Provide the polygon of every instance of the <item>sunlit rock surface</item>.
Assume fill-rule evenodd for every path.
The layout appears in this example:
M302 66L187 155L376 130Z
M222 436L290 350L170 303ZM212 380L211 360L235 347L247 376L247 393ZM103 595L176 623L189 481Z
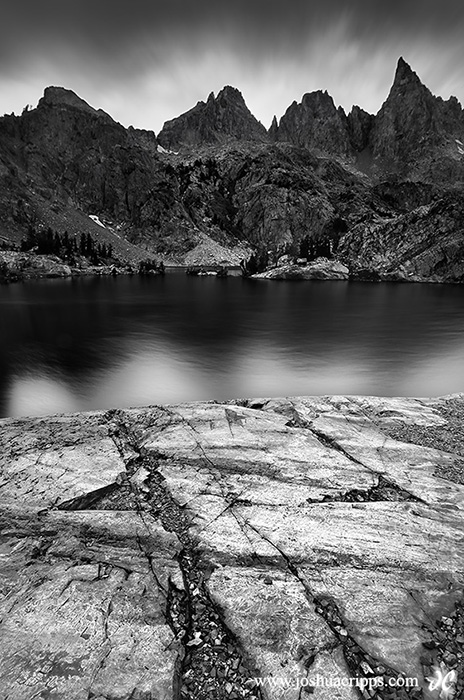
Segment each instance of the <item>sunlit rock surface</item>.
M338 261L330 260L323 258L318 259L305 265L293 264L288 264L271 269L265 272L254 275L253 277L261 279L292 280L348 280L350 275L348 267Z
M437 664L458 671L458 696L462 692L464 625L462 582L464 578L464 395L435 399L403 399L368 397L317 397L200 403L6 421L0 421L1 509L0 633L2 697L20 700L32 698L121 699L234 698L303 699L309 689L313 698L434 698L427 679ZM403 677L417 679L417 687L405 688Z

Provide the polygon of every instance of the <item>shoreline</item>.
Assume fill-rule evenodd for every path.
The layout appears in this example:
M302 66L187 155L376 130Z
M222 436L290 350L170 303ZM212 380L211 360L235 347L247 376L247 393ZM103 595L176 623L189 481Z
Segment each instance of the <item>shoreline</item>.
M352 270L339 261L321 258L306 264L296 263L288 263L271 267L260 273L242 275L245 279L296 282L307 281L334 281L380 283L396 283L449 284L456 285L463 284L463 281L442 279L437 275L425 278L418 275L406 273L403 269L392 272L369 270ZM41 255L33 255L26 253L0 251L0 285L42 279L62 279L86 276L155 275L162 274L154 269L141 274L137 265L127 262L115 261L107 265L79 267L72 267L55 256ZM233 276L240 276L241 269L238 265L200 264L172 264L164 263L165 272L187 271L198 268L199 272L192 272L193 276L211 275L220 268L226 272L218 277Z
M281 276L280 268L272 268L263 273L246 276L239 274L241 269L234 266L223 266L230 274L217 277L241 277L249 280L298 283L303 282L339 282L377 284L428 284L463 285L463 281L453 281L434 278L421 278L417 276L406 278L397 277L392 274L379 275L377 279L350 275L346 277L322 275L317 274L305 276L286 277L285 270ZM142 276L158 276L162 273L153 271L143 274L134 269L129 270L116 264L109 266L95 267L91 269L74 269L68 274L43 273L27 274L20 278L14 279L0 280L0 286L42 280L68 279L93 276L97 277ZM165 264L165 273L185 272L192 266L188 265L171 265ZM216 266L198 266L207 271L205 275L210 276ZM205 273L191 276L203 276Z

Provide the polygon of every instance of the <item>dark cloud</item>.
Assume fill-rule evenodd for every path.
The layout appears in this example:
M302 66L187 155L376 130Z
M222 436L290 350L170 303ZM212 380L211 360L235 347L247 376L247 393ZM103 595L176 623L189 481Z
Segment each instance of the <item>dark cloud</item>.
M371 0L287 0L235 0L229 3L210 0L124 0L81 0L75 3L64 0L38 0L34 3L3 0L0 29L0 112L17 110L21 103L36 101L46 84L58 83L82 93L83 98L112 112L116 119L158 129L165 119L171 118L229 82L238 86L259 118L268 123L275 111L279 117L292 100L313 89L327 88L337 102L349 108L353 102L375 111L387 94L398 56L402 53L434 91L447 97L451 91L464 99L464 41L464 7L460 0L390 0L384 3Z
M101 54L110 53L113 57L117 56L135 41L149 37L164 42L178 38L207 40L215 36L231 37L239 43L253 39L250 50L272 49L268 42L272 39L285 44L292 43L296 51L300 43L342 17L348 18L353 37L366 38L373 34L381 38L386 31L404 34L428 31L444 35L461 30L464 23L464 9L460 0L390 0L386 2L376 2L372 0L292 0L285 2L281 0L235 0L231 2L216 2L212 0L171 0L167 1L131 0L81 0L77 3L60 0L44 0L33 3L21 1L3 0L2 5L2 21L0 31L2 54L19 57L28 44L39 46L45 51L56 43L65 43Z

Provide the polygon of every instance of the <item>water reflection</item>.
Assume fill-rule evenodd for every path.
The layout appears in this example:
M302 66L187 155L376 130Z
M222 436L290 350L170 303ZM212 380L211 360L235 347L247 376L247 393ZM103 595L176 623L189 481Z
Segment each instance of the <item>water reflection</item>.
M62 413L80 411L81 407L78 397L74 395L68 387L64 378L59 379L39 373L34 375L14 377L9 390L8 415L13 416L36 415L45 415L53 413Z
M164 278L123 278L44 281L0 288L0 415L21 415L167 402L257 396L340 393L390 395L434 395L464 390L464 343L463 288L459 286L343 283L280 283L232 278L220 280L169 274Z

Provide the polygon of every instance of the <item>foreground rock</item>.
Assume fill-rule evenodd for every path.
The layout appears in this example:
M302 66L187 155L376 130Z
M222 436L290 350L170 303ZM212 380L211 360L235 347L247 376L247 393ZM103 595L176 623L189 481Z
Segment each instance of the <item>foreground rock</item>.
M67 698L156 699L263 698L269 700L313 698L435 698L427 680L436 665L458 672L458 698L464 676L464 545L464 396L431 400L325 397L201 403L0 422L1 600L2 693L8 698Z

